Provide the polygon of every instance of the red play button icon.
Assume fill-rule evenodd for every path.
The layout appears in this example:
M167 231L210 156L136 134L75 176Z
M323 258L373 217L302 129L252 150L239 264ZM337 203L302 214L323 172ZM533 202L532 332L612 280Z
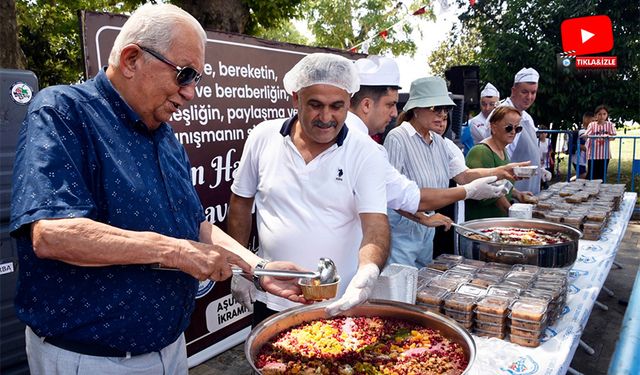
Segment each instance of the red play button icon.
M562 22L561 29L562 46L565 53L571 53L575 55L585 55L606 52L610 51L613 47L613 39L612 24L610 18L605 15L590 16L568 19Z

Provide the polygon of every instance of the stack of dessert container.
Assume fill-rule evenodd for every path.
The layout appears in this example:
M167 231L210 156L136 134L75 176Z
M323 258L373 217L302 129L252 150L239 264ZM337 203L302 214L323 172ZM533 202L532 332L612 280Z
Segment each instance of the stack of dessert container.
M444 314L450 317L460 324L460 325L469 330L473 328L474 320L474 312L475 304L478 298L477 296L455 292L454 292L447 295L444 300Z
M499 263L472 261L453 255L443 255L435 259L442 265L446 263L447 267L444 272L427 266L418 272L418 287L416 304L425 310L443 314L455 320L462 326L480 336L509 339L514 343L525 346L534 347L538 346L545 329L560 316L565 303L568 286L569 269L544 268L533 265L516 264L512 266Z
M542 336L548 324L548 310L549 300L544 298L526 297L521 296L513 302L510 308L509 321L510 331L509 340L516 344L528 347L536 347L540 345Z
M504 339L508 329L507 320L509 312L509 307L515 298L515 296L510 297L495 295L487 295L476 301L475 318L475 326L474 331L478 336L493 337Z

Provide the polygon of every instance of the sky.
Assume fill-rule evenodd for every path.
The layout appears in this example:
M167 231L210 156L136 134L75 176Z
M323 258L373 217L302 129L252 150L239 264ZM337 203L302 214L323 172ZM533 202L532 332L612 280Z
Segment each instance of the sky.
M423 18L416 17L418 21L412 21L412 25L420 27L423 32L421 40L416 42L418 48L416 53L413 57L407 56L388 56L394 57L400 68L401 76L401 92L409 92L410 84L415 79L432 75L427 63L427 59L433 50L435 50L442 41L444 41L453 24L458 21L457 17L459 10L454 5L445 10L441 9L439 2L435 2L434 7L434 11L436 15L436 22ZM415 32L413 37L420 39L419 33Z
M442 8L441 3L446 3L446 0L434 1L433 8L437 20L433 21L425 17L415 16L408 15L406 20L413 26L414 30L418 28L422 29L422 36L415 30L412 38L416 40L417 50L415 56L398 56L388 55L396 60L399 66L401 74L401 92L409 92L410 84L415 79L432 75L427 63L427 59L431 53L446 37L454 22L458 22L457 17L460 10L454 5L449 6L446 10ZM294 20L294 24L303 35L312 41L313 37L309 31L304 21Z

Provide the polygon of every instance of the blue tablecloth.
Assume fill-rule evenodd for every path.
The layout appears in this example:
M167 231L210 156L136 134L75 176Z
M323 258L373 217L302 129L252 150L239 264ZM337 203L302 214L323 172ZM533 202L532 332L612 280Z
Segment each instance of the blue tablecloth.
M477 375L500 374L512 375L555 374L566 374L596 299L607 277L625 232L636 202L637 193L625 193L620 210L613 213L599 241L580 240L579 245L578 257L571 271L569 288L567 294L567 302L561 316L554 325L547 328L540 346L536 348L527 348L499 339L474 336L477 347L476 361L470 370L470 374Z

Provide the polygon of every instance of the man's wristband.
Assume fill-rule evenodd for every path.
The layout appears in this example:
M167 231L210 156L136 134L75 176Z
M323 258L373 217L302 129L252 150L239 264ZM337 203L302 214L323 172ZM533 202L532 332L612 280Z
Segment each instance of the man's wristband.
M254 285L258 291L260 291L264 292L264 290L261 285L260 282L260 276L256 275L255 272L257 270L265 269L266 265L270 262L267 260L263 259L256 265L254 269L253 280Z

